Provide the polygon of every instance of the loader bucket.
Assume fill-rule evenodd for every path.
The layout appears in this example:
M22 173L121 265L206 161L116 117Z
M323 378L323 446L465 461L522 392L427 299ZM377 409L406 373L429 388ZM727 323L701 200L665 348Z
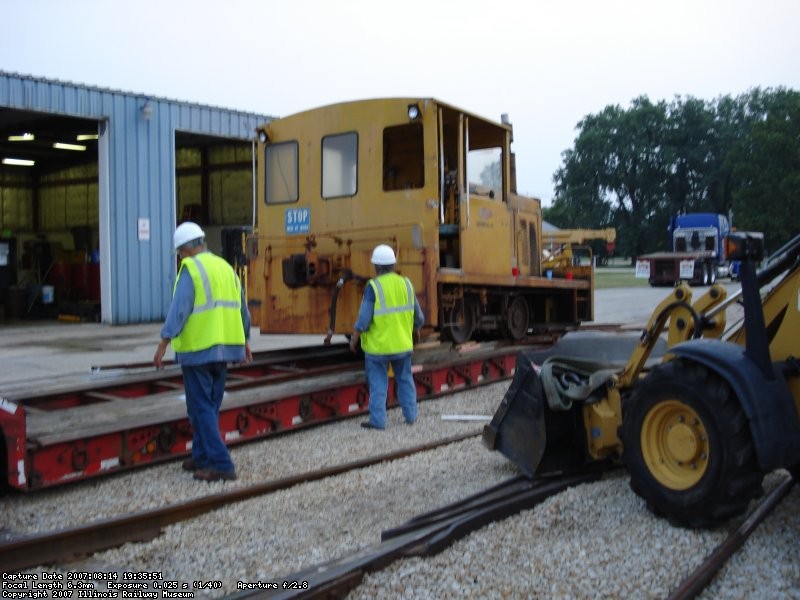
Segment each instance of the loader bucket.
M568 411L554 411L548 405L534 359L536 352L532 351L518 353L514 378L492 420L483 430L483 441L488 448L497 450L518 466L526 476L532 478L539 475L562 473L584 465L590 461L586 449L585 432L581 408L577 405Z

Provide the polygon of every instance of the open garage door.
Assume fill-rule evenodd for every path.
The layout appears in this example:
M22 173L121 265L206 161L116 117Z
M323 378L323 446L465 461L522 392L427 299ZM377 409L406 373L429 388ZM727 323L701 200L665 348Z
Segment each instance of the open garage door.
M176 131L176 208L177 222L192 221L199 223L206 233L209 250L229 260L244 282L245 252L244 236L251 231L254 221L254 191L253 187L254 153L253 143Z
M98 141L101 124L97 121L32 112L0 108L0 309L3 322L26 319L100 320L101 296L99 238L100 187Z

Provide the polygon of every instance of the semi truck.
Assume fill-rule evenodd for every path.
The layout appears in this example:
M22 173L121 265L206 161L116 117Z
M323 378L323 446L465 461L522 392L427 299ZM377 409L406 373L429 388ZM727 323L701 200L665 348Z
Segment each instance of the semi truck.
M688 213L675 216L670 219L669 228L670 251L639 255L636 260L636 278L647 278L651 286L672 286L684 281L690 285L712 285L720 277L731 276L731 265L725 255L723 240L732 230L728 217L722 214L708 213Z

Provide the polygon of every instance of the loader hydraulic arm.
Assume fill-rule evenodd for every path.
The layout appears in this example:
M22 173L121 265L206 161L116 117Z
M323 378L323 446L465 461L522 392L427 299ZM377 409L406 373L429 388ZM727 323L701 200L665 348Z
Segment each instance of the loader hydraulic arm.
M643 331L639 342L626 365L617 377L616 387L629 388L641 373L667 323L669 322L667 341L669 347L686 340L702 336L707 337L720 337L725 326L725 311L721 312L712 320L705 318L707 312L724 301L727 294L725 288L718 284L714 285L691 306L692 292L688 285L682 283L671 292L654 310L647 325Z
M726 289L717 283L691 305L692 291L685 282L674 289L655 309L625 367L615 376L610 379L605 395L600 401L583 404L583 417L586 424L587 448L593 458L598 460L622 453L617 431L622 422L622 394L630 390L643 371L664 328L669 324L667 344L669 348L680 342L703 336L720 336L725 324L724 311L711 321L704 316L707 312L724 301L726 297Z

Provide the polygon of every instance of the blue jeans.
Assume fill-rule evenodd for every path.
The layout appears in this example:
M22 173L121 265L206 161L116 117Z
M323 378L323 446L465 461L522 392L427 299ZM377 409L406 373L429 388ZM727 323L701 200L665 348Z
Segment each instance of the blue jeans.
M231 473L235 468L224 442L221 437L219 426L219 412L223 397L227 371L227 362L219 362L202 365L183 365L182 369L186 398L188 416L193 429L192 458L199 469L210 469Z
M383 429L386 424L386 408L388 384L388 367L391 363L397 385L398 402L407 423L414 423L417 417L417 407L416 388L411 371L411 353L385 355L365 354L365 371L370 393L369 403L370 421L374 426Z

